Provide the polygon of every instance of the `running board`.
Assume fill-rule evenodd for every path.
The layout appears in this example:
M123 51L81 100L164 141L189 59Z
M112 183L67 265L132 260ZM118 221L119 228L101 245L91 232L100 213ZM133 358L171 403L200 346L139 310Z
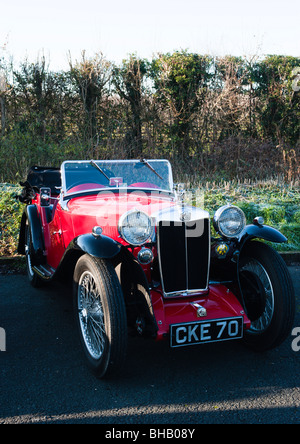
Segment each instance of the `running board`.
M32 269L35 273L43 279L46 280L51 280L54 275L56 270L48 265L40 265L36 266L33 266Z

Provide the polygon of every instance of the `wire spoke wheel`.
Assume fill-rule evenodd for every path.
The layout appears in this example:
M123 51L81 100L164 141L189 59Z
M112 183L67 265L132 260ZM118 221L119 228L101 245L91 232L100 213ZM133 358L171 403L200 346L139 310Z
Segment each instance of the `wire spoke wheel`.
M270 324L274 313L274 292L270 278L267 272L260 262L254 259L250 259L240 270L242 278L246 274L252 277L253 280L252 285L248 281L248 287L244 292L246 295L246 304L251 322L251 327L248 331L248 333L256 334L260 334L266 330ZM249 290L252 291L252 298L249 294ZM254 285L258 283L258 285Z
M268 245L258 241L249 241L242 251L239 267L239 276L240 286L247 314L251 322L251 328L245 331L244 339L244 343L248 346L257 351L265 351L278 346L285 340L290 333L293 323L295 312L295 297L293 285L287 268L283 260L277 252Z
M27 271L29 276L32 277L34 276L34 271L33 273L32 266L30 253L31 247L31 238L30 229L27 223L26 227L25 236L25 251L26 259Z
M94 359L99 359L103 354L106 337L105 328L104 315L99 292L92 274L90 272L86 272L81 275L78 287L78 314L83 338L86 346L89 352Z
M108 377L120 372L125 359L127 346L127 323L126 310L122 290L114 268L111 262L85 254L79 258L74 271L73 290L73 294L75 317L79 330L80 337L84 353L87 359L88 364L98 378Z
M31 229L28 223L28 221L26 221L25 232L25 251L26 265L27 275L30 283L33 287L37 288L42 286L43 282L38 275L34 272L33 268L32 253L32 240Z

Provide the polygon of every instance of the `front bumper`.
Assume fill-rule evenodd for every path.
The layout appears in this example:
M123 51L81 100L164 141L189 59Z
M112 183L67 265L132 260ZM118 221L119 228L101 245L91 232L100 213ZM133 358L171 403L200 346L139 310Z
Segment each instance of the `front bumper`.
M161 288L151 289L152 304L158 328L156 339L158 341L167 338L170 332L170 325L176 324L189 323L204 320L224 319L243 316L243 330L250 329L251 322L246 315L242 306L234 294L226 287L220 284L215 284L209 286L209 292L204 295L200 294L188 297L169 299L164 298Z

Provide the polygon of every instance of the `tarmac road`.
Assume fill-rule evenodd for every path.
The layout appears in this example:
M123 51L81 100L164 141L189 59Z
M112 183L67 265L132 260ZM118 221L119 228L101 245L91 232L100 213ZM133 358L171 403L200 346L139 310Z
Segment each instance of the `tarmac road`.
M6 352L0 352L0 424L35 423L157 424L251 423L300 423L300 352L292 351L292 334L281 347L263 354L255 354L236 341L170 350L167 342L159 343L137 338L130 338L127 362L121 378L111 381L99 381L87 370L73 321L71 298L67 287L54 284L39 290L31 288L25 275L20 274L0 275L0 326L6 330ZM294 282L297 298L297 313L294 326L300 326L300 265L289 267Z

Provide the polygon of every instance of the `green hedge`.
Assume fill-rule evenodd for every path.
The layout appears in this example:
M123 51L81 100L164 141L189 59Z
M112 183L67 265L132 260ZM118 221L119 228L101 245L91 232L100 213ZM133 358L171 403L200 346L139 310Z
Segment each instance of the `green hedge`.
M202 201L204 209L210 212L211 218L217 208L225 204L232 204L238 206L244 211L248 224L251 223L256 216L262 216L265 223L281 231L288 239L288 243L284 244L273 244L274 248L280 251L300 251L300 189L299 185L277 183L276 181L272 181L260 182L252 184L233 181L220 184L207 183L193 187L197 195L201 195L201 199L196 199L196 204ZM190 196L189 200L190 204L194 200Z
M18 240L18 236L21 218L25 206L18 201L13 197L21 191L21 187L16 185L6 184L0 184L0 256L7 256L16 254Z

